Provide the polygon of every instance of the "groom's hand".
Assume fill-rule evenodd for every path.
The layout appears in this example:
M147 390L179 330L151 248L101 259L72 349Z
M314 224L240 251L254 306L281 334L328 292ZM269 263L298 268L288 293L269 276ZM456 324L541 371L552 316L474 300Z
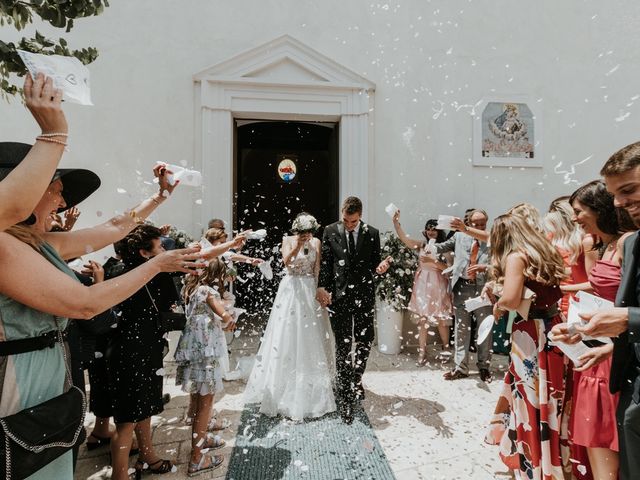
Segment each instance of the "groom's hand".
M391 256L389 256L383 260L377 267L376 269L376 273L380 275L384 274L389 269L390 265L393 260Z
M318 287L316 294L316 298L320 305L324 308L331 304L331 294L324 289L326 288L321 287L319 289Z

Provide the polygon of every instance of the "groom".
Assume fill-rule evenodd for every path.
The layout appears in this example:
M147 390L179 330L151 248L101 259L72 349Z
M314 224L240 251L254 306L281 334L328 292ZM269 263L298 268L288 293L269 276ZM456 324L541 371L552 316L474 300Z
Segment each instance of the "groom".
M374 335L375 284L374 279L376 273L383 274L388 269L390 260L381 261L379 231L373 227L362 222L362 203L359 198L351 196L344 201L341 211L342 221L327 226L324 231L322 243L322 255L317 294L318 301L324 307L329 306L332 329L335 335L336 357L336 401L340 415L345 423L351 424L353 420L353 410L356 402L363 399L364 395L362 380Z

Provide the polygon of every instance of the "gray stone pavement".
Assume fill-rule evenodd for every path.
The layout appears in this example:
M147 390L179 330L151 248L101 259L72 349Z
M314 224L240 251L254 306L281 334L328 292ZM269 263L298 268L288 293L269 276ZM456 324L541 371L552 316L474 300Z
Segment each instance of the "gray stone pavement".
M440 347L434 346L429 353L430 363L424 367L415 366L416 357L415 348L405 348L400 355L384 355L373 349L364 378L366 397L363 405L397 480L432 479L510 479L511 475L498 458L497 448L483 444L484 433L498 396L502 376L508 357L495 355L491 365L497 379L491 384L482 383L475 371L469 378L450 382L443 380L442 375L449 365L434 359ZM176 464L175 472L161 476L167 480L187 479L186 470L189 457L191 431L182 422L189 398L174 385L174 365L166 363L165 392L171 393L172 399L161 416L153 417L154 433L154 444L162 457L172 459ZM228 445L217 452L229 457L243 406L242 395L245 383L241 381L225 382L225 391L216 401L215 410L233 424L221 434ZM90 453L82 446L75 479L89 479L94 480L110 478L108 451L104 448ZM255 354L258 340L256 336L248 341L241 337L232 342L232 369L239 358ZM212 473L200 475L199 479L225 479L227 464L226 460L224 465ZM89 428L93 420L90 415L86 422Z

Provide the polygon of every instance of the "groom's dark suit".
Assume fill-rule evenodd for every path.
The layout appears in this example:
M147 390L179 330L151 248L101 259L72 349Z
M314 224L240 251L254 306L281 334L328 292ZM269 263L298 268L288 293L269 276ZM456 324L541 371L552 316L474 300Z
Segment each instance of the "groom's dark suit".
M640 238L637 232L625 239L624 248L621 284L617 294L615 305L619 307L627 307L629 317L628 330L615 339L610 380L610 389L612 393L621 392L617 413L620 454L620 480L640 479L640 325Z
M375 286L374 279L376 269L381 260L380 249L380 239L378 230L361 221L354 252L349 251L348 235L342 222L337 222L326 227L323 233L321 266L318 285L332 294L332 302L329 306L331 322L335 337L337 382L336 389L338 402L349 406L353 404L359 393L363 392L361 381L365 369L374 335ZM356 341L355 358L350 355L353 341Z

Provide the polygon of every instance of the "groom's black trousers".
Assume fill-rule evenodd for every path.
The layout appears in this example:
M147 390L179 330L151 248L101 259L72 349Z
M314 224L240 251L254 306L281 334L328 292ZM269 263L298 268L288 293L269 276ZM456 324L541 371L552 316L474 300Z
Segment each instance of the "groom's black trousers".
M335 336L336 358L336 391L338 403L354 404L357 392L362 389L362 376L365 370L370 351L374 338L374 305L369 308L361 306L350 294L329 305L331 324ZM353 341L356 343L355 356L351 355Z

